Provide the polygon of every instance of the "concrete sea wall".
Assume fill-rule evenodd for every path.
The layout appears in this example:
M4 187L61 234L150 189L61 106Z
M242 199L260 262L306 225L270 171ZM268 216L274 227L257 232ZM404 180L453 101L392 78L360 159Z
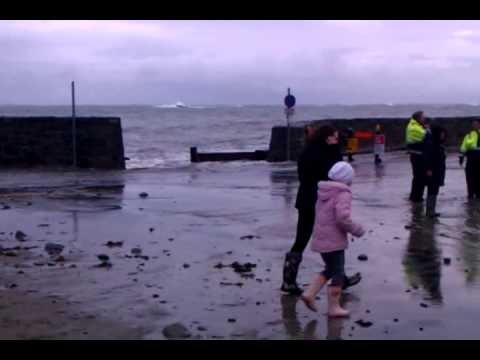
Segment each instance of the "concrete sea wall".
M56 167L60 168L73 166L72 119L68 117L0 117L0 167L4 168L41 167ZM125 169L124 149L121 122L121 118L111 117L77 117L76 122L77 164L79 168L118 169Z
M354 119L327 119L298 123L290 127L290 160L296 160L305 143L305 127L309 125L319 126L324 124L328 124L332 125L338 129L340 133L341 144L345 145L347 129L351 128L355 131L369 131L374 132L377 124L382 126L385 137L385 147L386 151L390 151L401 150L405 148L405 131L409 118L358 118ZM472 120L480 117L439 117L435 118L428 118L432 123L432 125L439 125L445 127L448 132L447 146L455 148L459 148L464 136L470 129ZM286 143L287 133L286 126L277 126L272 128L270 142L268 160L272 162L281 161L285 161L287 148ZM364 152L368 153L373 151L374 139L359 139L359 152Z

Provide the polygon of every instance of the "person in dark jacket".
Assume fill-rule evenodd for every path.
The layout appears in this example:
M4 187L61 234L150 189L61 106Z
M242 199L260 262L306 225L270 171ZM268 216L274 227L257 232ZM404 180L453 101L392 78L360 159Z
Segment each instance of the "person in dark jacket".
M298 176L300 184L295 205L298 211L298 219L296 236L295 241L291 249L286 255L283 270L283 279L281 290L288 293L296 295L300 295L302 291L296 282L299 266L302 260L302 256L312 234L315 220L315 210L318 189L317 185L319 181L328 181L328 172L335 163L343 160L340 147L338 143L338 133L336 129L329 125L325 125L316 130L307 141L307 143L298 160ZM360 281L361 277L359 273L351 277L346 277L344 283L344 288L355 285Z
M425 156L426 172L427 198L426 211L426 215L431 218L439 216L441 214L435 212L437 197L439 192L439 188L444 185L446 169L446 153L444 144L445 144L447 133L445 129L441 127L435 126L431 128L431 136L427 137L424 155Z

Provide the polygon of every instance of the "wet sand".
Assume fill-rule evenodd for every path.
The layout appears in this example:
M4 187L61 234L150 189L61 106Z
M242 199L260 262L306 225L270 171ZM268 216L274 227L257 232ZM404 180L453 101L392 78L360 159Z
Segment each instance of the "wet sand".
M347 253L347 273L362 272L363 281L344 295L345 306L353 313L349 319L329 320L322 314L326 307L325 292L320 293L319 314L311 313L297 298L284 295L279 291L284 253L291 246L296 224L295 198L298 184L295 164L241 163L219 164L197 164L177 170L139 170L120 173L108 172L61 173L21 171L4 173L0 182L0 211L3 219L0 234L0 339L164 339L164 327L181 322L193 339L478 339L476 319L480 288L479 269L480 253L479 234L480 204L467 204L464 175L453 154L449 157L446 184L439 195L438 210L444 215L436 222L428 221L406 201L410 184L410 165L405 154L390 154L382 168L375 168L371 156L357 156L353 209L355 218L367 227L367 235L352 242ZM307 249L299 276L299 283L307 284L314 273L322 268L321 259ZM64 262L55 262L43 249L50 242L64 245ZM228 267L215 266L220 263L227 265L235 262L256 264L248 278ZM99 253L108 255L113 266L109 268L97 267ZM106 247L108 241L123 241L122 247ZM20 242L14 235L19 229L28 236ZM368 328L357 325L358 319L373 323ZM141 257L132 256L131 248L141 248ZM358 261L359 254L368 254L368 261ZM149 193L147 198L138 197L141 192ZM452 261L444 265L444 257Z

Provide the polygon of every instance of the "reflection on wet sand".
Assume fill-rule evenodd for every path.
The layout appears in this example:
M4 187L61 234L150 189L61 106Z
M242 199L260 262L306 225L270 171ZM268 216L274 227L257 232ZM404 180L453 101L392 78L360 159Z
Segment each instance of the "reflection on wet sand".
M476 201L470 201L465 204L465 227L462 233L460 248L461 256L465 265L465 275L466 283L471 285L475 282L478 276L479 268L478 268L480 245L479 228L480 230L480 204Z
M344 319L338 318L330 318L321 313L318 314L320 320L310 320L302 329L302 325L298 318L296 307L299 302L300 298L295 296L287 295L281 295L282 315L286 333L289 339L304 340L321 340L320 336L316 334L317 323L321 320L325 322L327 327L327 331L326 340L341 340L341 331L342 333Z
M375 175L376 183L380 183L380 182L385 175L386 173L385 169L385 165L384 164L380 164L375 166Z
M442 304L441 279L441 254L436 241L435 225L436 221L427 218L423 216L423 208L422 204L412 205L412 218L410 226L410 233L403 263L408 282L412 288L416 289L420 287L427 293L426 299L438 304Z
M298 185L298 180L296 168L292 168L278 169L273 169L270 173L270 179L272 186L272 195L280 195L284 197L286 207L289 208L293 207L294 202Z

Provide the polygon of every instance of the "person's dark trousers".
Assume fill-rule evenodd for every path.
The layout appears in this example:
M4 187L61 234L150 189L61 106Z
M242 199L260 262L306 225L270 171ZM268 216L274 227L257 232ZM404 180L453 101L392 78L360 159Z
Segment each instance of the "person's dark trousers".
M465 170L466 176L467 187L468 197L471 198L480 198L480 155L475 153L475 154L467 154L467 161Z
M345 250L340 250L327 253L321 253L321 256L325 264L325 270L321 273L328 279L332 279L331 286L343 286L345 278L345 273L344 269L345 263Z
M427 190L427 195L430 196L437 196L439 193L439 186L437 185L428 185Z
M311 237L313 231L315 220L315 206L310 208L302 208L298 209L298 216L297 229L296 236L294 244L289 252L303 254L304 251Z
M423 199L423 195L425 190L426 182L426 169L425 162L421 154L410 154L410 159L412 167L413 176L410 195L409 199L414 202L421 202Z
M298 285L296 281L299 268L302 259L303 253L309 241L312 234L315 221L315 206L298 208L298 216L297 229L295 241L290 251L286 254L283 269L283 280L281 290L294 295L299 295L302 293L302 289Z
M436 212L436 207L437 197L439 193L439 185L435 184L428 184L427 191L426 215L427 217L434 218L441 215L440 214Z

